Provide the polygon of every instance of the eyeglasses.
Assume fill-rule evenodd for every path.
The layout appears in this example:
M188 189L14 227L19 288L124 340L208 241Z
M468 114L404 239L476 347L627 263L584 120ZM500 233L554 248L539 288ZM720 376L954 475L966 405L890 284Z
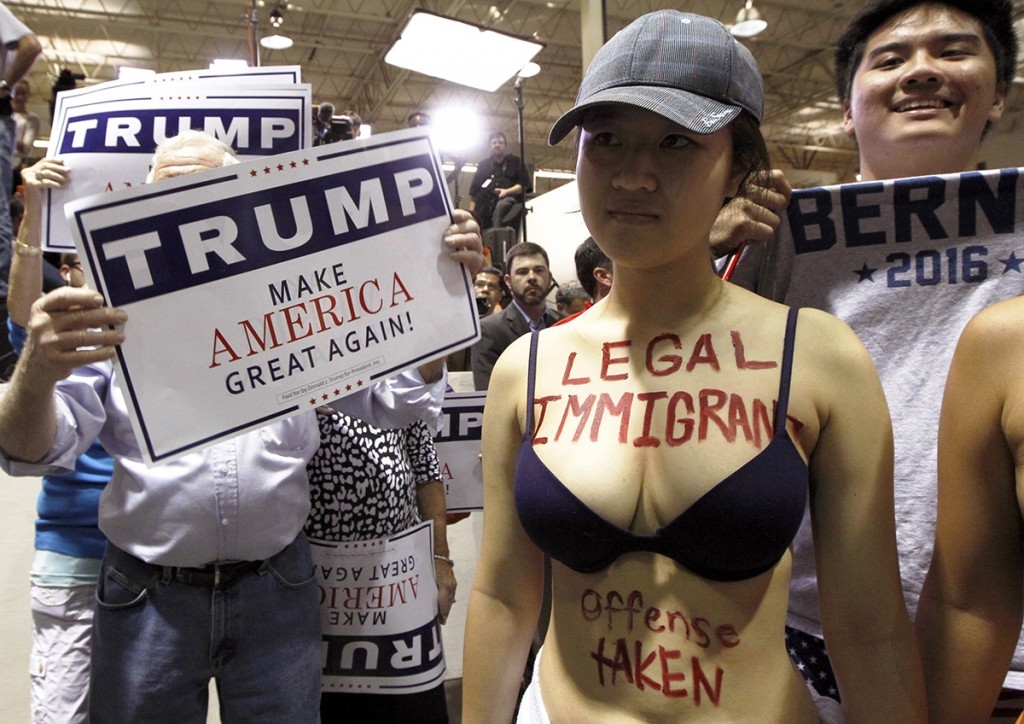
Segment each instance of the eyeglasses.
M474 281L474 287L477 289L485 289L495 291L500 291L501 289L500 285L496 283L480 280Z

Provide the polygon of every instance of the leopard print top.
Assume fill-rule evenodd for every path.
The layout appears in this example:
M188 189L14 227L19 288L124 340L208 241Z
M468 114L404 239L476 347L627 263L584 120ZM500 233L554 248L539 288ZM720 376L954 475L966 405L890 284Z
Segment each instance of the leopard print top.
M317 540L344 541L377 539L405 529L421 521L416 502L416 486L441 479L438 458L428 426L421 421L400 429L382 429L327 408L317 412L321 439L320 447L307 466L312 506L305 527L308 536Z

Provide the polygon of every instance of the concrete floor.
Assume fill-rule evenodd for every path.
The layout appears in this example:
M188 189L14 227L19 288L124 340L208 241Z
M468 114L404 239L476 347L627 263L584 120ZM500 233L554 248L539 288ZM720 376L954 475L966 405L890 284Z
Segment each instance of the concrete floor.
M39 478L11 478L0 472L0 511L4 513L0 531L0 683L0 724L24 724L29 721L29 684L28 665L31 636L28 574L33 552L33 526L35 518L35 506L40 487ZM461 719L462 636L465 620L465 605L475 568L482 515L478 513L449 528L449 543L455 563L459 589L456 603L443 630L449 680L446 685L453 724L457 724ZM219 720L214 699L208 724L217 724Z
M29 592L28 573L33 551L33 525L35 517L35 500L41 486L38 478L11 479L0 472L0 509L4 514L0 530L0 680L3 694L0 698L0 724L24 724L29 721L29 686L28 663L30 647L31 620L29 610Z

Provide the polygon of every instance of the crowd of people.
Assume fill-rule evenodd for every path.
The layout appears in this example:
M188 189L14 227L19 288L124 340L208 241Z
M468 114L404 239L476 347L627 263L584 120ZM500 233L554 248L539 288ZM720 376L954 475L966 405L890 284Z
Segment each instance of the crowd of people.
M126 313L89 288L76 255L60 259L61 288L45 289L41 221L44 191L66 187L72 174L59 158L28 161L20 176L24 212L16 227L0 202L0 287L16 366L0 394L0 466L8 475L42 476L31 583L33 623L33 722L205 722L209 682L215 680L224 722L448 722L448 703L439 680L410 692L341 690L325 669L314 541L337 546L386 539L431 520L431 611L445 625L457 594L442 477L434 444L450 371L466 372L486 395L482 438L483 534L467 610L461 716L466 723L750 721L763 722L1011 722L1024 708L1024 476L1024 392L1015 375L1024 361L1023 305L1014 276L993 274L982 284L925 284L913 294L867 293L850 271L801 255L778 233L794 190L773 164L761 128L766 111L762 74L752 54L716 19L663 9L639 17L605 43L585 71L574 105L555 121L548 142L574 144L580 209L591 236L575 250L576 280L554 280L547 249L523 240L486 265L482 230L520 225L529 178L498 130L474 179L469 210L457 209L437 246L441 263L463 265L472 276L480 341L331 403L164 463L148 464L140 450L111 359L131 332ZM867 184L976 171L984 135L1002 116L1019 57L1012 0L870 0L857 9L834 49L837 93ZM13 52L0 73L0 175L30 152L18 139L39 129L25 114L23 77L42 47L0 3L0 37ZM155 149L148 184L238 163L232 147L200 131L184 131ZM324 144L359 137L359 113L321 118ZM901 239L901 252L956 254L958 239ZM1013 257L1016 233L994 237L989 258ZM406 125L430 125L428 113L415 110Z

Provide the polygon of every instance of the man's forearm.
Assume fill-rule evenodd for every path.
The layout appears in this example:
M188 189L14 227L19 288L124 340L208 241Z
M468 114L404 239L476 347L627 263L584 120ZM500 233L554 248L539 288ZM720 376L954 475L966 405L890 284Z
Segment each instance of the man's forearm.
M377 382L372 387L328 403L329 406L345 414L365 421L377 427L386 428L401 428L420 420L430 425L436 425L443 405L445 388L444 375L432 382L423 381L415 371L411 370Z
M0 387L0 448L10 459L35 463L45 457L52 447L56 431L56 412L52 386L31 384L24 359L19 361L10 383Z
M42 51L42 46L35 35L30 34L21 38L13 56L9 61L6 76L7 83L12 86L27 75L33 64Z

